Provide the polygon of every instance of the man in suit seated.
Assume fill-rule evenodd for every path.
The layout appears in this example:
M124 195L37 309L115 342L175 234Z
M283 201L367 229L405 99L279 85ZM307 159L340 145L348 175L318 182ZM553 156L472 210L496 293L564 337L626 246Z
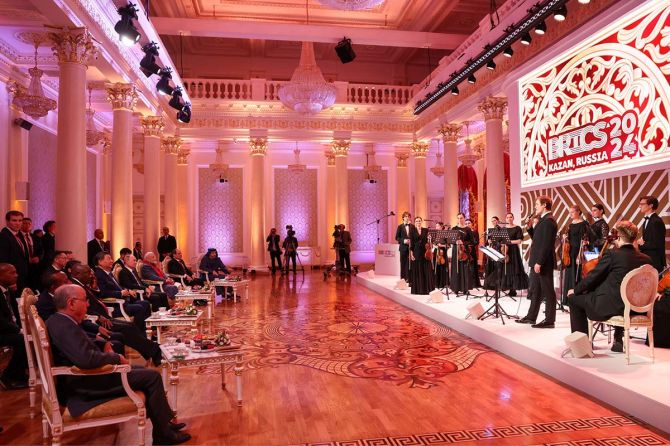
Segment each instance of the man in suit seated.
M119 268L118 277L118 281L123 288L139 291L139 290L144 291L155 312L161 307L168 307L169 305L166 293L155 292L155 286L146 286L139 277L136 270L137 261L134 255L128 253L123 259L124 267Z
M183 276L184 283L188 286L197 287L202 287L205 283L199 278L194 278L193 272L191 270L185 263L183 259L183 255L180 249L175 249L171 254L171 259L167 264L168 274Z
M115 260L113 264L113 268L117 266L118 265L122 267L124 266L123 259L126 255L131 254L132 254L132 250L129 248L125 247L120 250L119 254L119 258Z
M21 325L17 302L12 289L16 289L18 276L16 268L12 265L7 263L0 263L0 346L12 347L12 356L0 379L0 384L7 390L26 388L28 384L28 378L26 372L28 366L24 340L21 331Z
M58 312L46 322L52 347L55 366L75 366L81 369L94 369L107 365L128 364L128 360L123 356L113 352L110 345L106 345L102 351L87 337L80 325L86 316L88 301L85 291L77 285L63 285L55 291L54 300ZM147 414L153 424L153 444L179 444L189 440L191 435L179 431L185 424L171 424L173 413L166 398L160 374L154 370L134 366L127 376L130 387L145 394ZM66 404L72 416L77 417L94 407L107 401L125 394L118 374L93 376L61 376L57 382L58 397L61 403Z
M149 252L145 254L143 265L141 269L141 275L144 280L149 280L163 283L163 291L167 294L168 298L173 299L178 292L178 288L174 284L174 280L166 276L158 262L158 260L153 252Z
M571 326L573 332L577 331L588 334L588 320L603 321L618 315L623 315L624 305L620 291L620 286L625 275L634 269L646 264L652 264L649 256L639 252L633 244L638 237L638 229L633 223L624 220L617 223L618 238L615 242L618 248L605 251L597 265L589 274L576 285L575 289L568 292ZM623 328L615 327L612 351L617 352L623 352Z
M56 250L53 254L53 259L49 266L46 268L45 273L48 274L52 274L56 272L64 272L66 266L68 261L68 255L66 251Z
M95 267L94 261L95 255L101 252L107 252L107 246L104 240L104 231L101 229L96 229L94 232L94 238L87 243L87 251L88 263L91 268Z
M138 299L135 291L123 288L114 277L112 273L113 260L109 253L101 252L96 255L95 259L96 267L94 273L103 298L109 297L125 300L124 309L128 315L133 317L135 325L141 330L145 330L145 319L150 316L151 310L149 302ZM116 310L115 317L121 316L120 310Z

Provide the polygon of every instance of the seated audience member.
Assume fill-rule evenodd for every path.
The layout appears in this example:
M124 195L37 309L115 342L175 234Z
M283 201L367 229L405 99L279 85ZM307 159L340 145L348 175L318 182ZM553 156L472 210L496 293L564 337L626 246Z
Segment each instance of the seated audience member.
M16 269L13 265L6 263L0 263L0 346L12 347L12 356L0 379L0 383L4 388L9 390L25 388L29 384L26 370L28 366L24 340L21 331L21 325L17 302L12 290L16 288L18 276Z
M58 250L53 253L54 256L52 261L45 271L46 274L51 274L57 272L63 272L68 262L68 256L66 251L62 251Z
M143 259L144 255L142 247L142 243L139 241L137 241L134 246L134 248L132 253L135 257L137 259Z
M126 255L131 254L132 254L132 250L128 248L125 247L121 249L119 254L119 258L114 261L113 266L114 267L117 265L123 267L123 259Z
M168 307L169 305L166 293L157 293L154 286L146 286L139 277L136 270L137 261L134 255L128 254L123 259L125 267L119 269L118 278L121 287L133 290L140 290L144 291L147 298L151 304L154 311L158 311L158 308L163 307Z
M193 277L193 273L190 268L186 265L183 259L183 255L180 249L175 249L170 256L172 257L167 266L168 274L183 276L184 283L188 286L196 286L201 287L205 284L201 279Z
M152 359L155 365L161 364L161 353L158 344L147 339L145 328L140 329L133 323L118 319L111 319L106 306L100 299L100 292L95 282L95 277L91 268L81 263L73 266L70 278L73 284L80 286L86 293L89 303L88 314L97 317L96 324L109 330L113 333L117 333L122 336L121 342L137 351L142 355L144 359Z
M114 277L112 273L113 260L110 254L104 252L100 252L95 256L96 267L94 273L103 298L108 297L125 300L124 309L128 315L133 317L134 324L141 330L145 330L145 319L150 316L151 310L149 302L138 299L135 291L123 288ZM115 317L121 316L120 311L115 308Z
M603 321L618 315L623 315L624 305L620 291L620 286L625 275L632 270L646 264L651 264L650 257L639 252L634 243L638 235L638 229L633 223L624 220L617 223L618 238L615 242L618 248L607 250L602 256L597 266L568 293L570 312L571 328L573 332L577 331L588 334L588 320ZM612 351L623 352L623 328L615 327Z
M166 276L161 267L156 256L152 251L145 254L145 255L141 271L141 275L144 280L149 280L163 283L163 291L167 294L168 298L173 299L178 292L178 287L174 285L174 280Z
M223 279L226 275L230 274L230 272L219 257L216 248L209 248L207 252L203 257L200 263L199 268L201 272L201 279L205 279L207 277L203 273L207 273L209 280Z
M81 287L74 285L63 285L55 291L54 300L58 312L46 322L52 347L55 366L74 366L84 369L95 369L105 365L128 364L128 360L122 355L112 352L111 346L106 345L102 351L87 337L79 324L86 316L87 302L86 293ZM179 431L184 425L171 424L173 413L166 398L160 373L141 367L134 367L127 375L130 388L145 393L147 414L153 424L153 444L177 444L187 441L191 438L189 434ZM60 376L57 382L58 397L61 403L67 406L73 417L78 417L90 409L106 401L125 394L118 374L93 376Z

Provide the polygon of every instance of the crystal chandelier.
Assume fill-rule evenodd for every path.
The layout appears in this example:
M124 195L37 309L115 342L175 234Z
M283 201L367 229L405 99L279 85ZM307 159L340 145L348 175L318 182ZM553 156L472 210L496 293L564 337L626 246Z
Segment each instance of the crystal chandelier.
M379 5L383 4L386 0L316 0L322 4L331 7L335 9L346 10L362 10L371 9Z
M216 149L216 158L215 163L209 165L209 167L212 171L218 178L218 182L223 183L228 183L228 173L229 165L223 162L223 156L224 150L221 146Z
M476 154L474 153L471 147L471 140L469 136L469 126L470 122L466 121L463 123L466 127L466 137L464 141L465 143L465 147L464 151L458 158L463 165L469 166L473 166L475 162L481 158Z
M35 39L35 67L28 69L31 79L27 92L19 88L13 99L13 104L20 108L27 115L37 119L46 116L49 111L56 109L57 105L56 101L45 96L43 90L41 82L41 77L44 72L37 67L37 60L39 41Z
M86 113L87 117L86 124L86 144L88 147L92 147L98 144L102 140L104 135L103 132L99 131L96 126L94 120L95 111L91 108L91 92L92 90L89 86L88 107Z
M316 65L313 46L312 42L303 42L302 47L300 61L289 82L280 87L279 92L279 97L282 103L286 106L301 114L315 114L333 105L336 98L336 88L332 85L326 82L318 66Z
M438 177L442 177L444 174L444 169L442 161L442 154L440 151L440 145L439 147L440 142L438 138L437 143L437 147L438 145L436 156L436 160L435 164L430 170L434 175Z
M381 166L377 165L376 162L374 148L372 147L366 150L366 164L364 168L366 175L365 181L371 184L374 184L378 182L377 177L377 173L381 171Z
M300 163L300 149L298 148L298 144L296 141L296 146L293 152L294 154L295 159L295 163L293 164L289 164L288 167L289 171L296 172L301 172L305 170L306 169L306 165Z

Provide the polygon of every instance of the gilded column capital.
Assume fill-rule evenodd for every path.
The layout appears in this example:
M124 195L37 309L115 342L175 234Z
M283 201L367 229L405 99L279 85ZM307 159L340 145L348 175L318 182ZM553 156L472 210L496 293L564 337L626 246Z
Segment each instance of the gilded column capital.
M398 151L394 153L395 159L396 157L397 162L396 166L399 167L407 167L407 161L409 157L409 152L405 151Z
M410 151L414 158L426 158L429 150L429 144L421 141L414 141L410 146Z
M332 152L335 157L347 157L350 149L351 141L342 139L338 140L333 140L331 144L331 148Z
M188 163L188 157L190 153L190 149L186 147L182 147L177 154L177 164L180 165L187 165Z
M59 63L76 63L86 65L89 59L97 57L97 49L93 43L92 37L86 28L62 28L58 31L48 33L48 37L52 44L51 48Z
M442 135L444 143L451 142L457 142L459 137L461 136L462 124L442 123L437 131Z
M265 156L267 152L268 145L268 141L266 137L252 137L249 141L249 152L251 156Z
M140 116L140 122L144 132L144 136L148 136L161 137L165 124L163 117L159 116Z
M178 155L181 149L182 141L180 137L176 136L166 136L161 139L161 149L165 154L170 155Z
M478 110L484 114L485 120L496 119L502 120L506 111L508 102L506 98L497 97L489 96L482 101L478 106Z
M102 145L103 148L102 153L104 155L110 155L111 153L112 145L112 141L110 136L106 134L103 136Z
M129 83L120 83L109 83L105 85L108 101L111 103L114 110L121 109L133 110L138 98L134 85Z
M335 166L335 155L332 150L333 149L328 149L324 151L324 154L327 159L327 166Z

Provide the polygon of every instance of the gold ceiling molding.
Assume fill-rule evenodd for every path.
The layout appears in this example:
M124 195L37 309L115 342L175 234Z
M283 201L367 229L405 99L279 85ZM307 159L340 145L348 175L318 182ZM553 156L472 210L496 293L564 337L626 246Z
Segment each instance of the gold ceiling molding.
M415 125L411 122L386 122L338 120L318 120L285 118L262 118L248 117L244 118L228 117L216 117L212 118L202 117L198 116L191 120L190 129L201 128L228 129L262 128L270 130L303 130L326 131L357 131L413 133Z

